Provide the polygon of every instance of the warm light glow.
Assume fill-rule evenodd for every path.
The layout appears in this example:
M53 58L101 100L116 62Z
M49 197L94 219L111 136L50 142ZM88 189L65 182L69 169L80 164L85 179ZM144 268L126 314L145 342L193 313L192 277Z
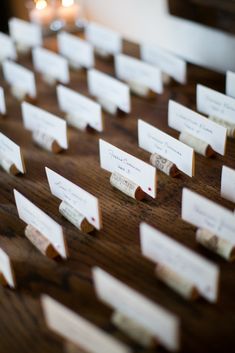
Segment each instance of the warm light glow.
M74 0L62 0L62 6L65 7L69 7L73 5L74 5Z
M48 5L46 0L35 0L36 5L36 9L38 10L42 10L46 8L47 6Z

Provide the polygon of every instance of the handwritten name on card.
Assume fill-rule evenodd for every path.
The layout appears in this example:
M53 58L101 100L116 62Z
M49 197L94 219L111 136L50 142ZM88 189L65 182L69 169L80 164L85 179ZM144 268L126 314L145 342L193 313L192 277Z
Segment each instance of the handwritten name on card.
M1 32L0 33L0 49L1 47L0 56L0 63L7 59L15 60L17 59L17 55L13 40L12 39L11 37Z
M4 134L0 133L0 155L2 156L14 164L21 173L25 173L25 167L24 162L21 151L20 147L15 143L7 137Z
M168 118L168 125L172 128L177 130L181 132L186 131L197 138L209 143L213 150L222 155L226 154L225 153L227 136L227 129L218 124L217 124L201 115L187 108L182 105L171 100L169 101Z
M73 63L78 65L79 66L87 68L92 68L94 65L94 54L92 45L86 41L81 39L78 37L74 35L72 35L66 32L62 32L57 35L58 43L59 53Z
M40 232L43 236L47 238L54 247L63 258L67 258L67 247L66 245L62 227L50 217L20 193L14 189L14 195L18 213L20 219L24 221L27 225L31 225Z
M5 115L6 113L6 109L5 96L4 91L2 87L0 87L0 114Z
M46 295L42 295L42 306L47 325L54 332L70 342L90 353L130 353L131 351L129 348L101 330L97 327L86 320L79 315L67 308L50 297Z
M157 183L156 168L131 155L112 145L100 139L99 143L100 157L100 163L102 168L112 173L117 172L136 183L147 194L154 198L156 197L156 185Z
M235 98L235 73L230 71L227 71L226 76L226 95L230 96L231 97Z
M42 44L42 30L40 26L36 24L32 23L17 18L13 18L9 20L9 31L11 36L16 43L19 43L26 46L31 48L32 47L41 46Z
M225 166L222 167L221 187L221 196L235 203L235 170Z
M0 273L2 273L2 274L10 287L15 288L16 284L15 282L15 278L11 263L11 261L8 255L0 248Z
M68 62L65 58L47 49L38 47L39 48L34 48L32 52L33 56L33 62L35 70L46 76L51 77L60 82L64 84L68 84L70 80Z
M93 269L93 276L96 292L100 299L107 304L141 325L160 341L166 347L171 350L177 350L179 347L179 319L158 305L149 300L120 281L101 269L97 267Z
M235 245L235 218L233 212L232 212L210 200L184 187L182 195L182 209L181 214L183 220L190 223L199 228L206 229L216 235L226 240Z
M167 266L189 281L194 283L200 294L211 302L216 302L218 295L218 291L219 271L218 267L213 264L164 234L145 223L140 223L140 229L141 247L143 255L147 257L154 262L162 265Z
M92 22L91 22L87 24L85 36L86 38L95 48L102 49L109 54L113 54L113 55L121 52L122 50L122 39L119 33L116 32L110 29L96 23Z
M8 84L21 90L26 94L28 94L30 97L35 98L37 94L36 92L36 88L35 77L33 72L18 64L14 62L10 61L4 61L2 66L3 70L4 79L6 80Z
M70 205L76 209L87 218L87 219L96 229L100 230L102 226L101 217L101 213L98 199L86 191L48 168L46 168L46 173L50 188L52 194L59 198L60 200L68 202Z
M57 88L57 95L60 108L63 112L77 116L77 118L82 120L88 123L91 127L100 132L103 131L103 124L102 109L100 105L92 100L64 86L60 85Z
M169 52L164 49L157 46L153 46L146 44L141 44L141 58L146 62L154 65L180 83L185 84L187 79L187 66L186 62L175 55Z
M127 113L130 113L131 108L130 95L130 91L129 86L125 84L114 78L95 69L88 70L88 85L90 94L94 96L102 99L103 98L109 101L117 106L121 110Z
M115 55L115 68L116 76L121 80L128 82L134 82L142 85L148 88L154 92L159 94L163 93L163 89L162 74L159 68L153 66L135 58L123 54Z
M48 135L54 138L60 145L64 149L68 149L67 128L67 122L62 119L46 111L28 103L23 102L21 107L22 109L22 114L25 128L32 131L39 131Z
M231 123L235 124L235 99L232 98L214 90L206 87L202 85L197 85L197 110L202 113L208 115L217 117Z
M151 153L157 153L163 157L176 164L177 167L186 174L190 176L194 176L195 167L195 163L194 152L192 148L186 145L181 142L158 129L140 119L138 121L138 141L140 147L146 150Z

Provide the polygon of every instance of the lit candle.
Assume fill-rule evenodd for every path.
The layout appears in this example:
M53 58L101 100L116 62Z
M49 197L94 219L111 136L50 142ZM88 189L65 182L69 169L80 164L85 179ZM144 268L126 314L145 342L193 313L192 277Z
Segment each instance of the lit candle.
M47 1L45 0L34 0L35 4L35 8L32 9L29 14L30 18L31 21L40 25L45 26L50 24L53 20L53 18L54 12L52 7L48 5Z
M80 8L79 9L79 4L75 3L75 1L73 0L63 0L61 1L61 5L58 9L58 18L62 20L67 23L75 23L78 17Z

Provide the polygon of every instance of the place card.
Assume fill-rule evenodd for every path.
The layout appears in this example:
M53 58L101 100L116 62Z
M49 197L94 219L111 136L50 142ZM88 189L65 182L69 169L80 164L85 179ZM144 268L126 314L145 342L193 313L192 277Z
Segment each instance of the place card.
M64 57L44 48L37 47L39 48L34 48L32 52L33 56L33 62L35 70L42 74L44 78L49 84L53 84L57 81L64 84L68 84L70 80L68 62Z
M94 67L94 54L92 45L88 41L83 40L76 36L66 32L62 32L57 35L59 53L67 59L73 68L79 68L84 67L87 69Z
M230 96L231 97L235 98L235 73L230 71L227 71L226 76L226 95Z
M164 346L170 350L174 351L179 348L180 335L179 334L179 319L158 305L149 300L140 294L98 267L94 267L92 271L96 292L98 296L102 301L138 324L148 331Z
M46 171L47 177L51 192L55 196L59 198L59 199L68 203L75 209L85 216L89 223L93 225L96 229L100 230L102 227L102 222L100 206L98 198L95 197L91 194L81 188L60 175L56 173L50 169L46 167Z
M6 115L6 109L5 96L4 91L2 87L0 87L0 114L2 115Z
M11 288L15 288L16 285L14 272L13 269L10 258L9 257L6 253L7 252L3 251L0 247L0 278L2 283L11 287Z
M123 54L119 54L115 56L115 70L117 78L126 82L130 85L131 88L137 84L143 87L143 88L147 88L147 94L149 90L155 93L161 94L163 93L163 89L162 74L159 68L153 66L149 64L135 58Z
M180 83L185 84L187 79L187 63L183 60L175 55L160 47L147 44L142 44L140 47L142 60L159 68L161 71L170 76Z
M156 168L131 155L112 145L100 139L99 141L100 161L101 168L102 168L112 173L117 173L132 181L137 185L147 194L154 198L156 197L157 181L157 177Z
M2 66L4 78L11 87L12 93L17 99L21 100L25 99L25 96L29 96L30 98L35 99L37 94L36 91L36 86L34 73L26 68L14 62L10 61L6 60L8 61L4 61Z
M213 150L222 155L224 155L226 150L227 130L226 128L210 120L188 108L171 100L169 101L168 118L168 125L172 128L178 131L183 132L187 132L192 135L201 140L206 142L211 146Z
M72 343L87 352L92 353L102 353L106 352L115 353L130 353L131 351L128 347L112 337L76 313L67 308L47 295L43 295L41 299L42 306L47 326L54 332L59 335L64 339Z
M100 50L105 53L113 55L120 53L122 50L122 39L119 33L116 32L108 28L94 22L89 22L86 28L85 36L88 41L97 49Z
M151 153L156 153L170 161L176 165L178 169L191 177L195 175L195 158L193 149L167 134L140 119L138 121L138 142L140 147Z
M96 97L100 100L108 101L121 110L126 113L130 113L131 109L130 95L130 91L129 86L125 84L114 78L95 69L88 70L88 83L89 91L91 95Z
M2 133L0 131L0 164L3 168L6 171L11 174L15 175L19 173L23 173L22 174L26 172L25 167L24 160L22 155L21 148L15 143Z
M0 56L0 63L7 59L15 60L17 59L17 55L13 40L12 39L11 37L1 32L0 33L0 49L1 47Z
M22 111L23 120L25 128L33 132L39 132L45 135L50 137L57 142L62 149L68 149L67 128L66 121L46 111L28 103L23 102L21 107Z
M26 48L30 48L43 45L42 44L42 30L40 26L36 24L29 22L17 18L13 18L9 20L9 30L11 38L13 39L15 43L21 47L21 46L26 49Z
M222 167L221 186L221 196L226 199L235 203L235 170L226 166L224 166Z
M60 254L62 258L67 258L67 247L62 227L50 217L20 193L14 189L14 195L19 217L22 220L28 225L32 227L36 230L51 243L56 251Z
M59 106L62 111L66 113L67 122L71 125L78 128L83 125L83 126L87 127L88 125L99 132L102 132L104 127L102 112L101 106L97 103L90 99L64 86L60 85L57 88L57 95Z
M164 266L174 271L177 276L181 276L189 282L193 283L202 296L211 302L216 302L218 297L219 273L219 268L215 265L174 240L145 223L140 223L140 230L141 248L143 255L161 266Z

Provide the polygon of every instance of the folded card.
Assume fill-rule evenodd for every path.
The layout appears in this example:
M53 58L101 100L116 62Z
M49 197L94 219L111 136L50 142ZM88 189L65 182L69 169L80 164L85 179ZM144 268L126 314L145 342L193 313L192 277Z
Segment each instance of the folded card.
M16 60L17 56L16 51L14 44L14 43L11 37L1 32L0 33L0 49L1 47L0 56L0 63L6 59L9 59Z
M226 95L230 96L231 97L235 98L235 73L230 71L227 71L226 76Z
M2 87L0 87L0 114L5 115L6 113L6 109L5 96L4 91Z
M222 167L221 186L221 196L235 203L235 170L226 166L224 166Z
M219 270L217 266L210 262L164 234L145 223L140 223L140 231L141 247L143 255L147 257L154 262L161 265L167 266L179 275L195 285L200 294L208 300L212 302L216 302L218 294Z
M5 251L3 251L0 247L0 274L2 274L5 280L10 287L15 288L16 284L15 282L15 278L13 270L9 256L7 255Z
M175 164L181 171L190 176L194 176L195 170L195 161L194 152L192 148L184 144L178 140L165 133L140 119L138 121L138 142L140 147L151 153L156 153L160 155Z
M112 145L100 139L99 143L100 159L101 168L102 168L112 173L116 172L131 180L137 184L147 194L154 198L156 197L157 179L156 168L131 155Z
M0 132L0 154L2 158L5 158L14 164L15 164L16 168L22 173L25 173L25 166L23 158L20 147L6 136Z
M50 136L56 140L63 149L68 149L67 128L67 122L62 119L46 111L28 103L23 102L21 108L22 106L22 114L25 128L32 131L39 131L45 134Z
M210 120L188 108L171 100L170 99L168 109L168 125L172 128L177 130L181 132L187 132L195 137L208 143L213 149L213 150L222 155L224 155L226 150L227 130L226 128Z
M14 41L15 42L26 46L31 48L32 47L41 46L42 44L42 30L40 26L36 24L29 22L17 18L13 18L9 20L9 31L11 36Z
M221 238L226 240L231 243L235 245L235 218L233 212L232 212L210 200L184 187L182 195L182 209L181 214L183 220L190 223L199 228L202 228L207 230Z
M61 226L45 213L20 193L14 189L14 195L18 213L20 219L24 221L27 225L31 225L37 230L46 238L47 238L56 250L63 258L67 258L67 248L64 235L62 226Z
M80 119L99 132L103 131L103 123L102 110L100 104L99 104L88 98L64 86L60 85L57 88L57 96L59 104L61 110L67 114L71 114L79 120Z

